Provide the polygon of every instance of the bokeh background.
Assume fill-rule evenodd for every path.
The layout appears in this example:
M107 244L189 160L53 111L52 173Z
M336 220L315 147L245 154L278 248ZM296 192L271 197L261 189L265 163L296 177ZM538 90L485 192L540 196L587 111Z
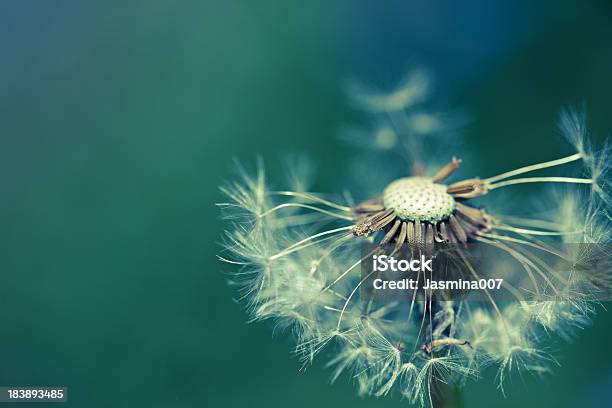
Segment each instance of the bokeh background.
M316 191L338 191L350 153L337 138L340 127L365 120L346 103L343 87L347 78L357 78L376 86L390 87L413 65L429 67L436 80L436 96L449 105L466 109L471 119L463 133L464 143L478 160L484 174L566 153L555 128L556 116L562 106L584 103L588 108L591 130L600 139L612 130L612 7L608 1L471 1L372 2L368 1L59 1L3 0L0 9L0 385L53 385L69 387L69 407L394 407L407 405L398 398L359 399L346 376L332 387L321 362L300 373L287 336L272 337L270 324L245 324L246 317L226 279L231 269L216 260L223 226L214 203L222 200L217 186L233 175L233 157L250 165L260 153L270 173L280 175L280 161L291 152L307 153L317 165ZM612 313L601 313L576 342L555 347L562 366L544 380L515 376L504 398L493 382L494 371L468 387L464 395L466 407L555 407L608 406L612 396Z

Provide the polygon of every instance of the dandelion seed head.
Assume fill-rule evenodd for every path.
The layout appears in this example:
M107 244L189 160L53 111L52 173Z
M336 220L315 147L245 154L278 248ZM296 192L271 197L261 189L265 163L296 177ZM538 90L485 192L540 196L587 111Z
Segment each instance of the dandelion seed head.
M440 147L445 157L421 155L424 135L437 126L437 117L409 111L424 99L429 84L425 76L417 72L388 94L360 87L352 89L355 104L376 115L392 113L399 124L411 124L408 134L384 123L373 132L359 135L360 142L376 153L376 165L368 166L369 155L361 156L360 164L375 182L364 202L307 192L309 165L296 165L287 173L291 190L273 191L267 184L261 164L253 177L241 169L239 179L222 189L228 201L219 204L229 225L220 257L237 269L234 280L253 320L273 320L276 331L287 330L296 338L296 353L305 365L317 357L327 356L333 382L346 372L355 381L359 395L385 396L396 390L411 402L423 406L433 404L435 381L460 386L479 375L486 366L495 366L500 389L516 372L527 371L541 376L557 363L547 350L553 334L565 339L573 338L578 329L590 324L597 289L612 291L612 267L607 260L586 273L576 266L593 261L610 238L608 178L609 157L607 148L597 151L590 146L583 114L567 110L561 117L559 125L578 153L559 159L525 166L481 179L460 167L462 161ZM420 249L434 243L456 244L477 243L504 251L508 259L493 259L489 265L473 265L472 272L478 278L487 266L503 277L518 270L526 281L533 274L545 282L563 268L571 268L571 278L552 286L541 283L542 297L527 301L515 294L516 300L476 302L433 299L425 293L409 302L370 302L360 299L363 242L378 245L389 244ZM500 207L491 200L486 207L475 206L473 199L494 195L504 202L504 192L527 183L560 184L568 187L556 196L540 193L515 199L518 216L496 214ZM386 179L373 170L385 162L384 157L408 146L412 154L402 171ZM582 164L582 175L542 177L534 173L542 169L554 169L567 163ZM540 255L554 244L589 243L564 252L556 262L544 262ZM435 163L450 159L447 164L426 172ZM535 206L546 209L543 215L534 211ZM380 180L395 180L385 186Z
M386 208L392 209L401 220L438 222L449 217L452 213L455 207L455 201L453 197L446 192L446 186L441 184L435 184L431 178L425 177L409 177L396 180L389 184L385 189L383 193L383 202Z

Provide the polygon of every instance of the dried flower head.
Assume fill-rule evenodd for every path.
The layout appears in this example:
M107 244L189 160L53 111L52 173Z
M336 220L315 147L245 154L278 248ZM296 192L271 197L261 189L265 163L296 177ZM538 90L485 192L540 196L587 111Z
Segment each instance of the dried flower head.
M399 174L389 185L379 185L366 201L355 203L348 197L343 202L306 191L299 175L293 171L294 190L270 190L261 164L254 178L241 170L241 180L222 188L229 201L220 205L231 226L226 233L224 260L240 267L233 282L239 286L253 320L273 319L280 327L293 330L297 340L296 349L306 364L326 347L334 351L328 365L333 368L332 381L348 370L355 377L359 394L383 396L396 389L414 404L433 405L438 383L462 385L467 379L477 377L484 366L497 365L500 388L512 370L526 370L537 374L546 373L556 360L547 352L551 332L570 339L575 328L587 325L594 308L594 289L609 290L612 286L611 265L605 262L585 275L577 266L591 258L593 246L577 246L575 250L556 254L550 243L559 242L587 243L600 247L609 242L608 148L595 153L588 143L584 116L567 110L561 114L560 127L577 152L563 158L525 166L490 177L458 177L455 182L446 181L460 174L461 160L453 157L447 164L429 173L430 164L414 160L404 168L412 168L412 174ZM425 291L407 302L375 302L359 299L359 289L363 282L360 265L364 258L360 249L363 242L424 250L438 244L461 245L475 242L504 251L525 275L545 282L546 296L527 301L517 292L513 301L498 301L490 296L483 302L436 298ZM356 106L371 112L383 124L385 116L409 124L413 106L425 97L429 80L419 71L389 94L375 93L357 85L350 88ZM516 203L519 216L498 215L494 206L480 207L473 200L530 183L567 186L560 198L544 192ZM413 148L418 141L420 151L426 150L426 138L411 132L403 133L391 122L393 138L374 133L374 144ZM540 176L533 173L545 169L555 169L578 162L587 174ZM544 262L541 253L551 253L564 265L573 268L572 279L560 279L557 265ZM544 204L546 212L540 216L526 217L524 203ZM492 267L503 276L509 262L500 258ZM470 264L470 273L477 277L483 272ZM398 133L411 141L398 142Z

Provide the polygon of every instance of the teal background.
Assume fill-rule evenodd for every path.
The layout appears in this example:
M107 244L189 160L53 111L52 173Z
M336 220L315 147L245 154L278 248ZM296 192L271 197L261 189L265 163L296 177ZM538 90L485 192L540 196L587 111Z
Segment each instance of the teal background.
M411 66L425 64L435 74L438 95L450 105L467 109L472 119L464 133L466 148L478 158L483 175L566 153L554 125L560 107L581 102L587 106L593 135L600 138L612 130L611 100L612 80L612 9L608 2L478 2L459 5L449 1L419 2L313 1L309 2L227 1L7 1L0 2L0 323L0 385L68 385L70 407L386 407L407 405L398 398L359 399L346 376L332 387L321 361L302 373L285 335L272 338L270 324L249 324L226 281L229 268L216 260L223 226L214 203L222 199L217 186L233 175L233 157L250 164L261 153L271 174L281 176L280 161L289 152L307 153L317 165L316 191L336 191L342 184L350 153L336 138L341 126L366 120L348 107L342 88L347 78L358 78L375 85L390 86ZM464 396L467 407L571 407L609 404L612 395L612 314L600 313L573 344L559 344L555 349L562 366L544 380L515 376L504 399L493 383L493 372L467 387Z

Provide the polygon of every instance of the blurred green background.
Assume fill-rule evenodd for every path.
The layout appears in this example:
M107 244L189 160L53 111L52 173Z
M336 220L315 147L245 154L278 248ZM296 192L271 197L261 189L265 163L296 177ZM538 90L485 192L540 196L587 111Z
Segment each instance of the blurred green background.
M214 203L222 199L217 187L233 173L233 157L250 164L261 153L271 174L281 175L279 164L288 152L305 152L317 163L316 191L337 191L350 153L336 138L341 126L365 120L349 108L342 88L348 77L383 87L390 86L415 64L428 66L435 75L438 95L450 105L467 109L472 119L464 132L464 144L479 160L483 174L565 154L554 126L558 110L567 104L586 103L593 134L601 136L612 130L612 8L607 1L503 2L478 1L468 4L456 2L280 1L4 1L0 2L0 229L0 323L0 385L68 385L70 407L354 407L407 405L398 398L358 399L348 377L330 387L329 374L320 362L302 373L286 336L272 337L270 324L245 324L246 317L226 279L231 269L215 260L223 227ZM609 405L612 395L612 314L601 313L573 344L561 344L555 349L562 366L544 380L515 376L504 399L490 376L468 386L464 397L467 407L568 407Z

